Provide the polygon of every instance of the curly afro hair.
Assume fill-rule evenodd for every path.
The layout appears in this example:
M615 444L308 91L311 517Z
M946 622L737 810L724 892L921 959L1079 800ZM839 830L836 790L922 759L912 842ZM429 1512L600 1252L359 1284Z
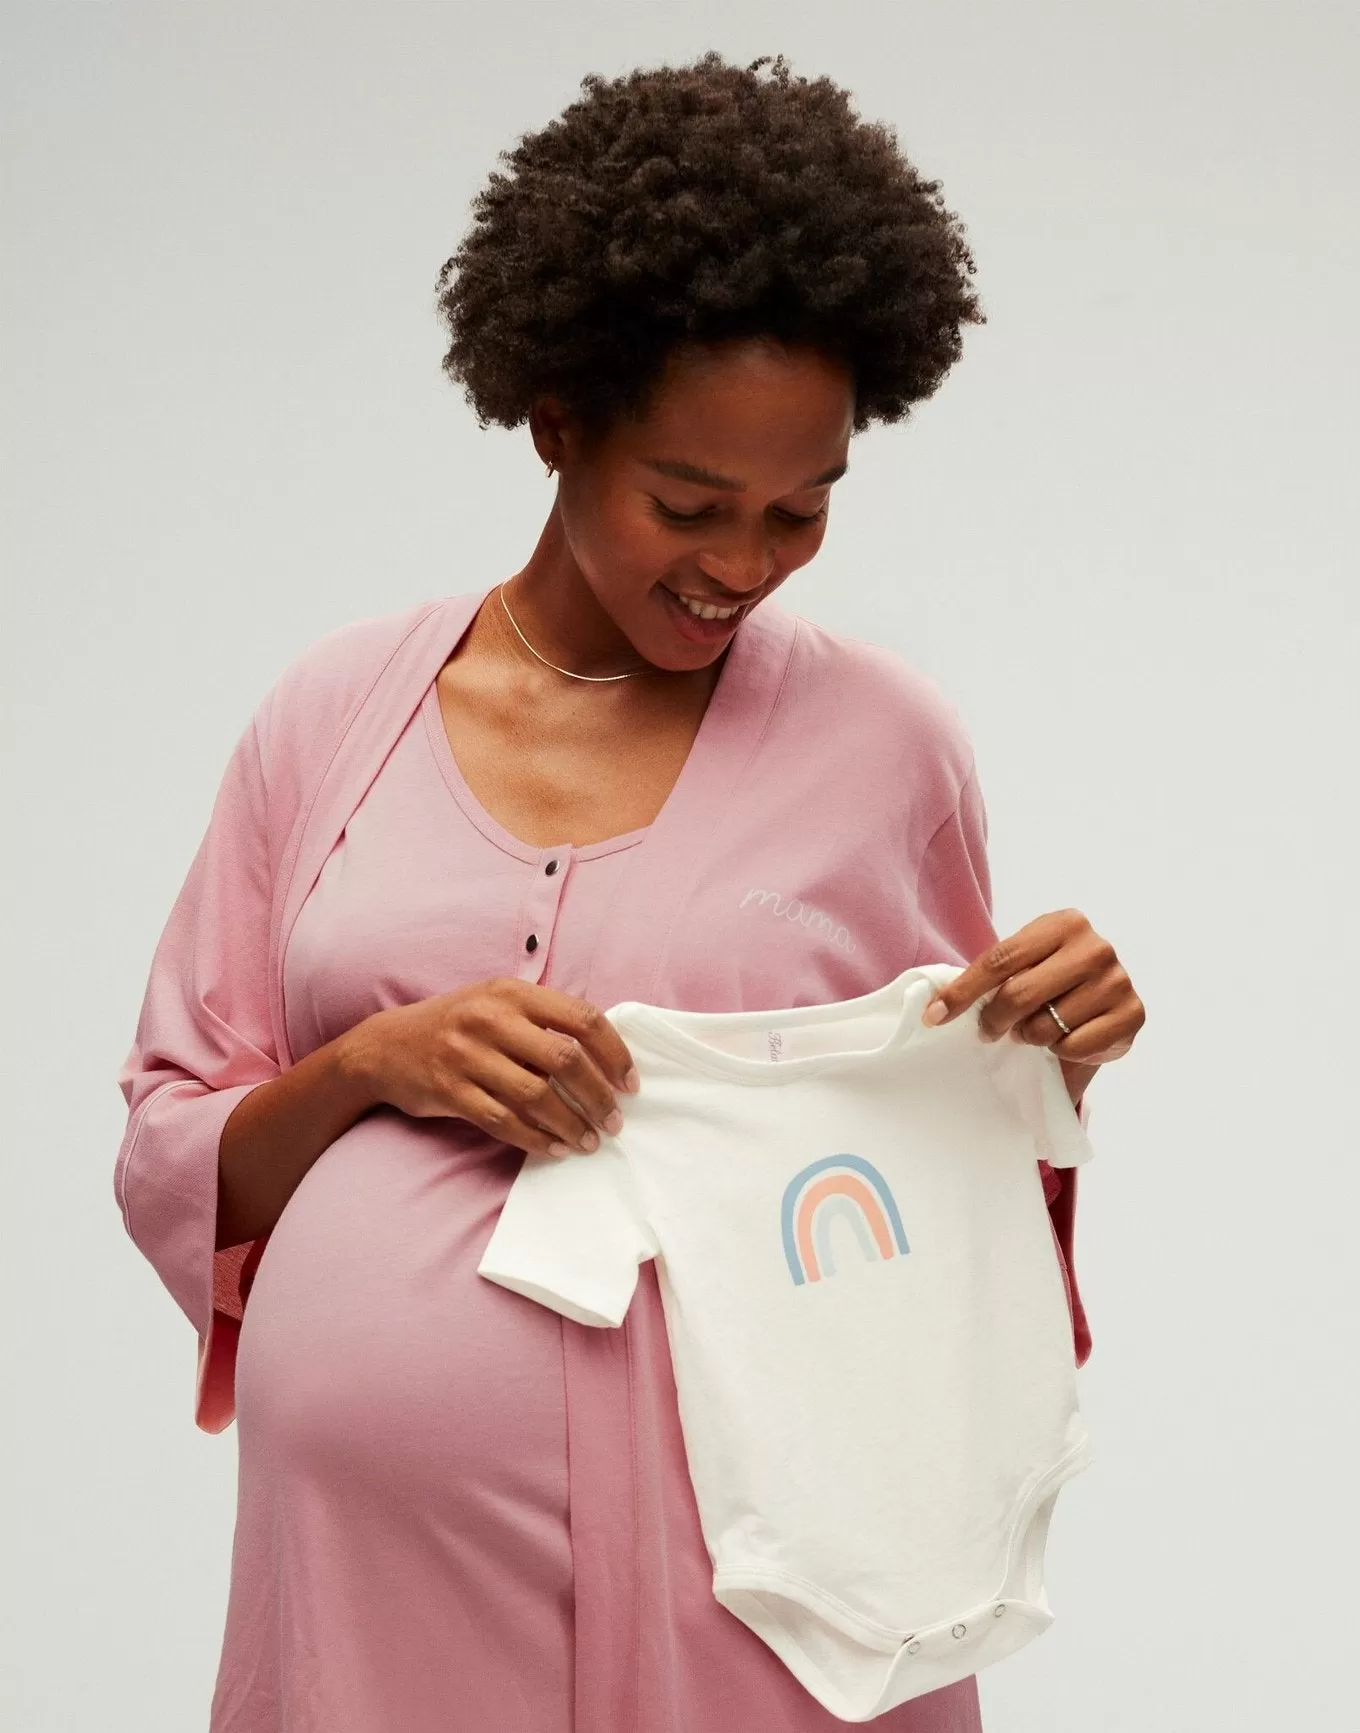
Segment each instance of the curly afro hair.
M687 66L635 71L610 82L593 73L582 80L583 95L541 131L523 135L473 203L473 224L438 276L437 307L451 334L442 369L463 389L481 425L519 426L539 394L557 395L590 433L604 432L619 416L640 413L678 343L764 336L829 352L849 366L856 392L855 429L900 419L933 393L961 352L961 325L985 321L969 282L976 268L959 221L899 151L893 129L858 119L847 93L825 78L792 77L782 54L739 68L711 51Z

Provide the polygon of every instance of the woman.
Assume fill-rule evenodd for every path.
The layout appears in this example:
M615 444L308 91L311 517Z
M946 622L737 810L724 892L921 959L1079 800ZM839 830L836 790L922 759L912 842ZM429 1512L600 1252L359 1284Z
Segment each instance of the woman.
M1075 1105L1097 1065L1128 1050L1144 1013L1111 948L1075 910L1041 916L1000 944L991 923L984 811L967 735L936 687L890 652L813 627L769 598L819 547L852 432L899 417L938 386L978 310L962 230L881 129L861 122L836 86L706 56L692 65L585 82L583 98L517 148L477 201L473 228L439 279L451 339L445 363L484 423L527 424L557 492L533 555L510 580L333 631L292 664L261 704L229 762L209 827L157 949L135 1042L120 1079L130 1110L115 1183L128 1230L198 1330L197 1424L239 1424L240 1480L229 1611L211 1724L216 1733L733 1733L837 1727L748 1629L717 1605L685 1466L655 1278L648 1266L623 1330L588 1330L477 1277L476 1267L523 1152L592 1151L637 1078L602 1009L628 997L710 1012L821 1003L870 991L920 960L970 964L940 996L937 1015L956 1015L989 990L984 1031L1055 1046ZM957 1733L980 1726L972 1679L883 1715L895 1733ZM1081 1363L1090 1341L1070 1273L1075 1173L1043 1170Z

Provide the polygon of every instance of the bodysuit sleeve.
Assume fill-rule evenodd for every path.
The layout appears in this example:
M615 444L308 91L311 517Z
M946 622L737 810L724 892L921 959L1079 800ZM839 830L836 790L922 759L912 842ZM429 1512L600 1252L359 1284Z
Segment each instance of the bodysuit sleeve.
M999 1090L1031 1137L1041 1164L1054 1169L1075 1168L1091 1160L1094 1151L1078 1112L1070 1100L1057 1059L1045 1049L1007 1040L985 1044L984 1063L988 1063Z
M636 1287L638 1266L657 1252L657 1242L638 1208L626 1159L620 1147L605 1137L597 1151L561 1157L526 1155L478 1268L479 1274L587 1326L616 1327L622 1323Z
M191 1323L199 1339L194 1416L201 1430L220 1433L233 1420L235 1355L245 1295L265 1240L216 1251L218 1148L224 1123L246 1093L279 1073L268 1000L271 887L259 729L267 714L268 698L239 740L223 775L208 825L154 952L134 1040L117 1079L129 1111L114 1170L114 1192L128 1233Z
M918 936L914 964L947 961L966 967L999 938L993 922L987 815L976 766L972 763L953 808L933 832L919 863L916 893ZM1075 1273L1074 1252L1077 1165L1058 1166L1041 1157L1039 1167L1071 1314L1076 1365L1083 1365L1091 1353L1091 1335ZM1085 1134L1091 1115L1086 1097L1074 1117Z

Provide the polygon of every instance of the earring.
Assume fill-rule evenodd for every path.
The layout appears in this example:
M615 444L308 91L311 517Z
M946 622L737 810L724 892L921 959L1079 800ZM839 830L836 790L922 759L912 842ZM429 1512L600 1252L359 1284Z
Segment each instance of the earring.
M554 474L555 465L550 461L545 464L545 475L550 477Z

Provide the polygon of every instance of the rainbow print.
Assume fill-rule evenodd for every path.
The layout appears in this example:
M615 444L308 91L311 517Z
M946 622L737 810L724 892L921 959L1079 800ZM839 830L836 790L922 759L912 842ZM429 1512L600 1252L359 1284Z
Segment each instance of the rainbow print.
M816 1160L796 1174L784 1190L781 1212L783 1246L790 1273L796 1286L836 1274L831 1247L831 1224L838 1219L848 1220L865 1261L881 1261L909 1251L900 1213L886 1180L870 1162L854 1154L839 1154Z

